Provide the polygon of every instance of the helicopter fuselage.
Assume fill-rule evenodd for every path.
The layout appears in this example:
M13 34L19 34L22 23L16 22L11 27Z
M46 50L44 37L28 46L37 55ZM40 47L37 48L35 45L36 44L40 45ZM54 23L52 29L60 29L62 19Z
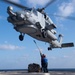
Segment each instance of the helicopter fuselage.
M50 18L51 17L47 17L49 16L44 13L38 11L34 8L26 10L24 10L17 12L12 12L14 11L9 8L11 7L8 7L7 11L9 15L8 19L7 17L8 22L12 23L14 27L14 29L22 34L23 32L23 34L27 34L34 38L44 42L47 42L51 44L49 45L53 48L61 48L62 47L60 42L62 41L59 42L56 36L55 37L56 31L54 30L56 27ZM23 37L21 36L20 36L21 38ZM21 41L23 40L22 38Z

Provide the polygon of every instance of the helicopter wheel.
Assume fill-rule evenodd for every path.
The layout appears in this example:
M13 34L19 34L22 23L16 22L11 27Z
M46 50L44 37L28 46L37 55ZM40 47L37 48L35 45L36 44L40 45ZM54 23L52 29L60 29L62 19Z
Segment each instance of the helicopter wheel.
M23 41L24 37L22 34L20 35L19 36L19 40L22 41Z
M42 30L42 35L44 39L45 37L46 39L47 35L45 30Z
M40 30L41 28L41 26L39 22L36 22L35 26L36 25Z
M48 47L48 50L52 50L52 48L50 47Z

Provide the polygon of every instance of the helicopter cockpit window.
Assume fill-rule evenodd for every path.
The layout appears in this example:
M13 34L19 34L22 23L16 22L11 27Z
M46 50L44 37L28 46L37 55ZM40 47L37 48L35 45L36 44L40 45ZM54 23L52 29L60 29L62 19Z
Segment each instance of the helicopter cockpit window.
M37 12L36 9L33 9L33 13L37 16Z

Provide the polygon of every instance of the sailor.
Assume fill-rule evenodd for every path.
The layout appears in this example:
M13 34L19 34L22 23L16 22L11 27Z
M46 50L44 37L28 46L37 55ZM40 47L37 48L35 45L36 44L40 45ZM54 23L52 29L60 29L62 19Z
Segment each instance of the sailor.
M44 13L44 8L42 9L37 8L39 9L36 10L43 14L45 19L47 18L47 16L45 12Z
M41 61L42 71L45 73L49 72L48 71L48 61L45 54L40 54L41 56Z

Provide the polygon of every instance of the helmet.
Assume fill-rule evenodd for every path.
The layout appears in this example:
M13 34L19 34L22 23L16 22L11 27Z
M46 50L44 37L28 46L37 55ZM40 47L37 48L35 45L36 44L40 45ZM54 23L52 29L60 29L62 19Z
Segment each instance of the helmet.
M47 56L44 54L42 54L42 58L45 58Z

